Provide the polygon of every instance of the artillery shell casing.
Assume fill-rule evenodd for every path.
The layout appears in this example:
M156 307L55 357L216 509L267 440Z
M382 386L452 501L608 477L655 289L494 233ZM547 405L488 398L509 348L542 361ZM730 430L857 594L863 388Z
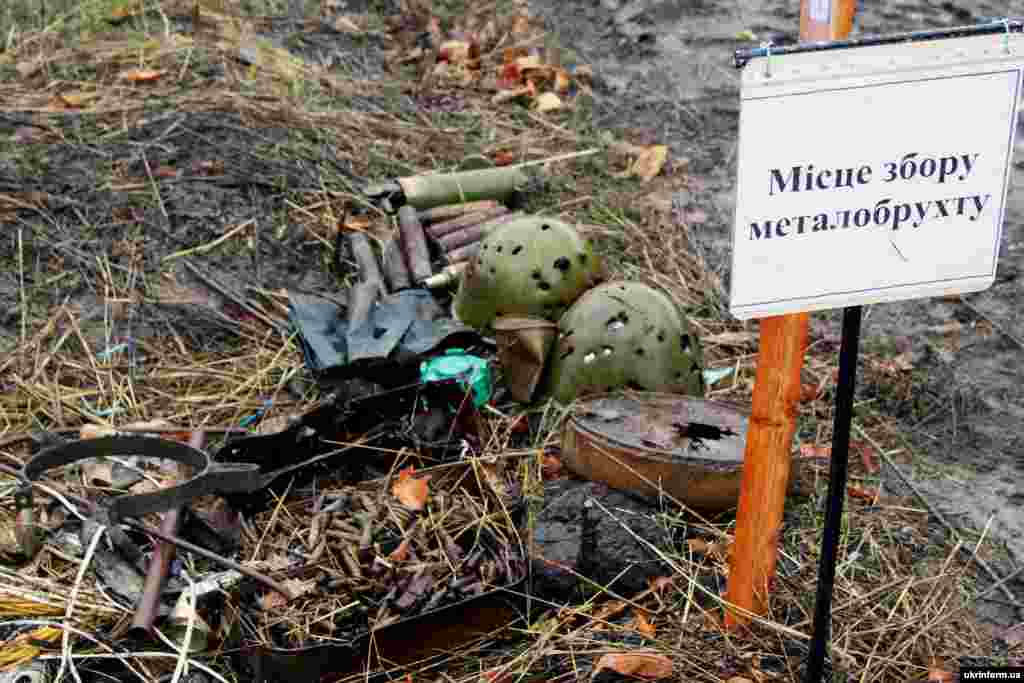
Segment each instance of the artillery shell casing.
M427 289L439 289L456 283L468 264L468 260L464 260L447 266L439 273L428 278L423 284Z
M393 292L411 287L410 274L404 260L398 240L392 238L387 241L384 248L382 257L385 280L390 292Z
M442 249L446 254L459 248L474 243L479 242L487 231L488 224L484 223L479 223L448 234L438 241Z
M476 242L460 247L446 254L445 257L448 263L451 264L467 261L476 256L480 247L480 242Z
M426 210L419 213L420 222L425 226L429 226L473 213L485 212L504 207L496 200L481 200L479 201L445 205Z
M360 279L365 282L376 282L383 285L383 279L379 263L369 238L364 232L350 232L346 235L350 252L359 269Z
M423 227L418 218L416 210L411 206L407 205L400 208L398 214L400 233L406 263L412 282L421 282L432 275L430 256Z
M427 233L433 238L438 240L451 233L470 226L509 214L510 210L504 206L486 211L476 211L471 213L467 213L451 219L433 225L426 229Z
M397 182L402 190L408 206L423 210L459 202L465 203L483 200L497 200L503 202L527 185L527 178L518 167L511 166L472 170L453 173L442 173L398 178Z

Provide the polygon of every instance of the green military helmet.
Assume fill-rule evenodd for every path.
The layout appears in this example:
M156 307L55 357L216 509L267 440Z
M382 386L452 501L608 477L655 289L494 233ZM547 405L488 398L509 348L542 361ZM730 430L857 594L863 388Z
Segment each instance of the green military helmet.
M703 360L700 342L675 304L665 293L639 282L618 281L605 283L586 292L560 319L557 345L550 361L549 393L559 402L566 405L583 396L610 392L621 388L682 394L700 397L704 396Z
M498 226L482 240L479 249L466 268L453 304L454 315L462 323L479 329L490 327L497 316L532 316L555 322L583 292L602 280L604 271L601 259L594 254L590 242L581 237L574 227L562 221L545 217L527 216Z

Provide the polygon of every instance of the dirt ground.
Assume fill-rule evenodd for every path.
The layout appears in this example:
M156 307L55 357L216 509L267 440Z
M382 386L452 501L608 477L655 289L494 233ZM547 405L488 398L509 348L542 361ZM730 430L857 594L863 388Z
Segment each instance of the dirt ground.
M880 393L862 370L859 386L857 421L876 413L896 419L912 450L899 454L896 459L912 467L918 487L951 519L983 527L992 515L991 531L1006 542L1016 564L1024 561L1022 459L1024 444L1024 279L1020 276L1024 251L1024 141L1018 138L1017 160L1008 202L996 284L989 291L964 297L962 302L928 300L873 306L864 311L863 348L891 355L909 353L915 368L913 401ZM729 243L732 229L739 102L739 72L732 67L733 50L756 45L736 39L741 31L752 31L760 40L791 41L799 28L799 3L779 0L731 2L711 0L535 0L532 5L581 61L593 64L601 85L595 110L602 126L638 130L669 145L674 154L690 159L691 184L677 199L706 214L707 221L695 229L712 264L727 283ZM909 2L861 3L854 34L875 34L977 23L988 17L1019 14L1024 8L1020 2ZM839 331L839 313L812 316L812 343L835 339ZM889 475L884 484L901 490L899 479Z

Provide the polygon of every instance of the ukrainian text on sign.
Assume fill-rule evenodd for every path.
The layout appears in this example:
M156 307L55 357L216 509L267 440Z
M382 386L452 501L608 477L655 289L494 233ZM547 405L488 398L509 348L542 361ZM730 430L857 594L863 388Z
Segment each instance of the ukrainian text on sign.
M745 318L982 290L994 279L1012 156L1021 78L1020 42L982 36L916 45L889 45L787 55L767 71L755 60L744 71L731 283L732 314Z

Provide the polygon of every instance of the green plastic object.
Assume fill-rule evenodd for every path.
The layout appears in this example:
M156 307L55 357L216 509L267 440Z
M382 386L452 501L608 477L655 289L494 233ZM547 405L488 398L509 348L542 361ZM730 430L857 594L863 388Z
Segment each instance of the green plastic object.
M491 329L497 316L536 317L555 322L582 293L603 279L605 272L602 261L593 251L591 243L582 237L574 227L557 219L535 216L525 216L497 226L481 241L479 249L466 268L453 304L454 315L462 323L478 329Z
M437 382L455 379L460 381L463 387L471 387L474 406L478 408L489 402L492 392L492 382L490 366L487 360L467 353L461 349L448 349L445 354L421 363L421 381L426 382Z
M549 391L556 401L565 405L585 396L606 393L623 388L652 392L675 393L702 398L706 388L703 372L703 354L699 339L673 301L663 292L639 282L609 282L589 290L580 297L559 321L559 332L556 350L552 355Z

